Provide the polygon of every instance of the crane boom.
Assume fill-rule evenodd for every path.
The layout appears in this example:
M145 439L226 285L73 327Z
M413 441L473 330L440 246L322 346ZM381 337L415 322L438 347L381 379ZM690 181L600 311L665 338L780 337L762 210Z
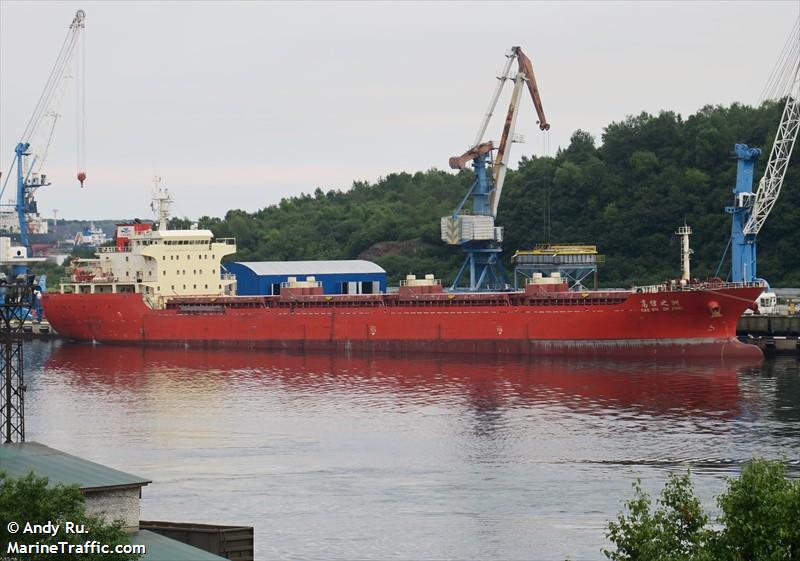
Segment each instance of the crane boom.
M494 173L493 181L495 188L490 194L489 199L492 216L496 217L503 186L505 178L510 151L508 148L508 142L511 138L512 141L518 113L519 98L521 91L522 83L525 79L524 73L520 72L515 79L515 85L509 105L509 107L493 171Z
M539 119L538 124L541 131L549 130L550 126L546 119L538 88L536 84L531 61L522 51L518 45L511 48L518 63L518 72L514 80L515 84L498 150L494 171L494 189L490 196L491 215L496 217L504 183L510 151L508 147L509 140L513 142L522 83L526 82Z
M800 129L800 60L798 60L792 77L791 86L788 93L781 120L764 174L759 183L750 215L743 229L745 235L755 235L759 233L778 198L795 143Z
M470 151L480 145L493 115L501 93L506 81L510 79L511 67L516 59L518 66L518 77L521 73L526 82L539 119L538 123L540 130L549 130L550 126L546 119L538 88L530 59L524 54L519 46L513 46L506 54L507 60L501 72L497 77L498 83L493 93L487 110L482 120L477 134L471 146Z
M471 149L480 145L492 116L493 116L496 105L498 101L506 80L508 80L510 75L511 67L516 57L515 46L506 53L507 60L502 71L497 77L498 83L492 96L487 110L481 122L478 132L472 145Z
M522 82L526 83L538 117L537 123L542 131L550 130L550 125L547 121L530 59L523 52L519 46L514 46L506 53L507 61L498 77L499 82L492 95L489 106L482 120L475 140L470 148L463 155L450 158L449 163L452 169L464 169L467 162L493 150L493 143L482 141L490 120L493 115L505 82L510 79L511 66L516 59L519 71L513 79L514 87L496 157L493 172L493 189L489 197L489 206L492 216L496 217L509 159L509 141L513 141L514 132L519 105L519 99Z
M70 74L70 69L81 33L85 25L85 12L78 9L71 23L65 39L32 114L15 149L15 157L17 185L16 198L13 205L18 217L21 243L26 248L30 247L28 235L28 214L37 212L34 194L37 189L48 184L45 175L40 172L46 160L55 127L59 117L59 110ZM82 186L86 176L85 172L81 167L83 117L80 113L77 120L79 129L78 164L78 178ZM77 86L82 93L82 67L78 67L81 76L76 79ZM11 174L8 174L0 192L1 198ZM78 102L79 114L83 109L80 96ZM78 59L79 65L84 61ZM49 120L49 125L44 124Z
M531 61L522 51L520 47L515 47L516 51L519 68L519 72L525 74L525 79L539 119L538 123L541 131L550 130L550 125L547 121L545 115L534 73Z

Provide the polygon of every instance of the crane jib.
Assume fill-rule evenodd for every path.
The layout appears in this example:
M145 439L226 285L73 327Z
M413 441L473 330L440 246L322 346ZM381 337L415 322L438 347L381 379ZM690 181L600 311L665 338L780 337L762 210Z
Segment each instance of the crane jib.
M55 127L60 115L59 111L69 79L75 78L77 105L77 177L82 186L86 178L85 163L85 51L82 32L85 26L85 11L77 10L48 78L15 150L15 158L17 186L14 206L18 217L20 241L30 251L29 234L30 226L29 217L37 214L34 193L38 188L49 184L43 171ZM6 183L4 183L0 196L5 192ZM74 74L72 68L74 62Z

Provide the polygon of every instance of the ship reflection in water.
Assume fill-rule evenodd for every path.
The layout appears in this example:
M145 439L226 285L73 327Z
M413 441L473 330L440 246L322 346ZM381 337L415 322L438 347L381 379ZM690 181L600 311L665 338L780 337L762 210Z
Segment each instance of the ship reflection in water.
M668 473L692 468L698 493L709 506L742 461L755 454L797 462L800 455L800 371L796 359L760 363L554 360L515 360L473 357L357 356L180 349L36 342L28 346L28 437L155 480L144 494L142 518L255 525L257 559L600 559L606 521L617 515L637 476L648 490L658 491Z

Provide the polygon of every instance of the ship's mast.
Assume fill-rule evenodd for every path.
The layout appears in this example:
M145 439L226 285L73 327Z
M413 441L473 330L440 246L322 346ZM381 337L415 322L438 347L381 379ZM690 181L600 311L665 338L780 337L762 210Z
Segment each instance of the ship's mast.
M681 251L682 273L681 280L687 282L691 279L690 262L690 257L693 252L690 248L689 238L692 233L692 228L685 224L683 226L679 227L675 234L681 236Z
M170 215L170 207L173 201L167 189L161 189L160 184L161 180L161 176L154 176L154 187L151 208L155 214L155 218L158 223L158 231L166 231Z

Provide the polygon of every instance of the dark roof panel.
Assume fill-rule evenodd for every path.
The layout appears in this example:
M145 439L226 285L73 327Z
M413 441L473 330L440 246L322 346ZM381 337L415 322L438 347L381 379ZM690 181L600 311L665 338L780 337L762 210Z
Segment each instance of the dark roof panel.
M146 546L146 554L140 558L144 561L227 561L226 558L221 557L203 550L148 530L141 530L130 535L131 544L141 544Z
M35 442L15 443L0 444L0 469L15 477L23 477L32 471L39 476L47 477L51 485L63 484L68 485L77 484L83 490L106 488L140 486L146 485L152 481L74 456Z

